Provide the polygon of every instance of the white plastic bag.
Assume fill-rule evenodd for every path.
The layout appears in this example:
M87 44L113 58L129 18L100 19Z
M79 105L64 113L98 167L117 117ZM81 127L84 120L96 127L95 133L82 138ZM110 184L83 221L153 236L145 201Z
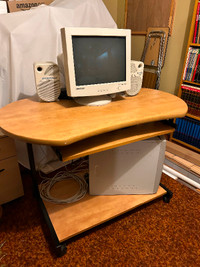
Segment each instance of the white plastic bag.
M33 63L38 62L43 62L48 61L57 62L57 56L62 53L61 36L60 29L64 27L90 27L117 28L115 23L105 6L102 0L57 0L48 5L42 5L27 11L22 11L0 15L0 104L0 108L11 102L34 95L36 92L33 69ZM59 162L50 147L44 147L34 146L34 151L36 167L43 166L46 172L64 165ZM17 140L18 159L21 164L28 168L29 164L26 152L26 146Z
M35 62L50 61L57 62L57 56L62 53L61 37L60 30L63 27L100 27L111 28L116 27L115 23L104 4L101 0L57 0L48 5L42 5L27 11L22 11L0 15L0 102L0 107L17 100L25 97L34 95L36 92L33 69L33 63Z

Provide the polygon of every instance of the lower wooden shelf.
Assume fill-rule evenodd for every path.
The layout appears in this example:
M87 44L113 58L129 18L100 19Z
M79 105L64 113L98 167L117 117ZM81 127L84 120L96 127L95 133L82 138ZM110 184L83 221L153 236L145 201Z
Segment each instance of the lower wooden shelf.
M77 202L69 204L54 204L49 202L43 201L49 216L52 224L57 235L59 242L62 242L72 237L96 226L118 216L135 208L143 204L151 201L166 194L166 190L159 186L157 193L153 194L141 195L125 195L103 196L92 196L88 194L81 200ZM73 180L59 182L56 188L52 188L52 193L54 196L63 198L67 187L68 192L73 192L73 190L77 185L73 184ZM69 186L63 185L64 182L70 183Z

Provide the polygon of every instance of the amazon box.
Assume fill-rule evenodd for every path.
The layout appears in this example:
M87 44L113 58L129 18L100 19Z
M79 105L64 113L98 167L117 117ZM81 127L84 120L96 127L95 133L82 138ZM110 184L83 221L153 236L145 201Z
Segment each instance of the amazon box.
M20 11L24 11L28 10L33 7L36 7L43 4L48 5L52 2L54 1L52 0L26 0L24 1L10 1L6 2L8 3L8 8L10 13L13 12Z

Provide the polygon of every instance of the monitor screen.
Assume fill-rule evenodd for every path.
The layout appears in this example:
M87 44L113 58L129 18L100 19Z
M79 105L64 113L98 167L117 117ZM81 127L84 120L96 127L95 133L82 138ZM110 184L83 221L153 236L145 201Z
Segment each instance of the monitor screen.
M85 85L107 83L122 81L126 81L126 42L125 37L93 36L73 36L72 39L75 73L76 85Z
M90 28L78 28L62 28L61 31L63 51L64 71L66 82L67 95L73 97L95 96L115 94L130 89L130 73L131 51L131 31L127 29Z

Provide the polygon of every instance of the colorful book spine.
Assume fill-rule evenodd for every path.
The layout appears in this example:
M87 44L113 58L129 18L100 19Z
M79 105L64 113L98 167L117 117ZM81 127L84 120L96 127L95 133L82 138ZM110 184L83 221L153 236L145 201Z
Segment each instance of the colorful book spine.
M197 35L196 39L196 43L199 43L200 39L200 6L199 8L199 12L198 10L199 14L199 17L197 14L198 18L197 30L197 34L195 35ZM199 6L200 4L200 0L198 4Z
M193 75L197 61L199 53L200 53L198 48L196 48L190 47L188 51L188 54L185 67L183 78L184 80L191 81L193 77Z
M200 87L189 85L183 84L182 83L181 88L195 91L200 92Z
M199 83L200 79L200 63L199 65L198 63L196 72L193 82L198 83Z
M194 119L187 117L182 118L176 119L176 122L177 126L175 131L173 135L173 137L191 145L195 147L200 148L200 121L198 121Z
M194 33L193 39L193 43L197 43L198 36L199 26L199 19L200 15L199 17L200 13L199 15L200 11L200 2L198 2L197 11L195 24Z
M186 60L185 67L183 75L183 80L185 80L186 75L188 67L189 62L190 54L192 50L192 47L189 47Z
M197 71L197 66L198 68L200 58L200 54L198 54L197 60L195 65L193 75L191 81L194 81L195 80L195 76Z
M188 107L188 113L193 114L191 115L199 116L200 118L200 88L188 85L182 84L181 89L182 93L181 94L181 98L187 103Z
M194 52L194 59L192 63L191 70L190 74L188 78L189 81L192 81L193 76L195 68L197 64L197 60L199 55L199 49L195 49Z

